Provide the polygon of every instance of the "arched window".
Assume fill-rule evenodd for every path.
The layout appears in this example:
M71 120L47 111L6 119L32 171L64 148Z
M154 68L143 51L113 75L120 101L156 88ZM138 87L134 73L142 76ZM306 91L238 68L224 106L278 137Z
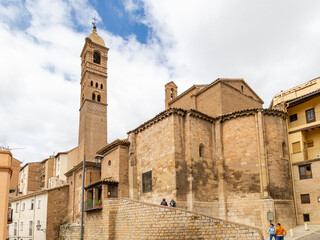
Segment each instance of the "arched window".
M98 83L96 81L95 87L98 88Z
M243 85L241 85L241 91L243 94L244 89Z
M108 163L109 166L111 166L111 160L109 160Z
M199 146L199 157L204 157L204 146L205 145L201 144Z
M95 100L95 96L96 97L95 93L92 93L92 100L96 101Z
M170 90L170 94L171 100L172 100L174 96L173 95L174 89L172 89Z
M90 86L93 86L93 81L91 81L90 84Z
M100 84L100 88L103 89L103 84Z
M98 51L94 51L93 58L93 62L99 64L100 64L101 60L101 57L99 52Z
M101 100L101 96L99 95L97 95L97 101L100 102Z

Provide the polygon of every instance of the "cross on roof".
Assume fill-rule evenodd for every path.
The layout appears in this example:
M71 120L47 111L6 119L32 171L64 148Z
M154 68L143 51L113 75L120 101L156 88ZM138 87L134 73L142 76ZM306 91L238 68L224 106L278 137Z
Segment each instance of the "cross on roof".
M92 23L94 28L96 28L96 21L97 21L96 17L91 18L93 19L93 22Z

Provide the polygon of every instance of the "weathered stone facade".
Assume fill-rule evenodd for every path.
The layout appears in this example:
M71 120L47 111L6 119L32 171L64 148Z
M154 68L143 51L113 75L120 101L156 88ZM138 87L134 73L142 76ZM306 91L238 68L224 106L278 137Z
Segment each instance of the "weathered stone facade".
M248 240L252 239L257 240L263 239L259 229L252 228L237 223L227 222L223 220L177 208L172 208L125 199L105 200L102 211L86 212L84 234L84 238L93 240L102 239L122 240L123 239L210 239L239 240L243 239ZM62 239L67 240L76 239L79 235L79 227L71 225L68 227L63 226L61 231Z
M228 220L242 223L261 228L266 228L269 223L266 212L270 211L274 213L275 221L281 221L284 226L288 228L295 226L294 210L291 178L287 149L282 146L287 146L285 114L280 111L257 109L242 111L213 118L193 110L169 109L129 133L130 149L129 155L134 157L134 163L129 166L130 198L153 203L159 203L162 198L175 198L179 207ZM152 170L152 191L144 192L142 175ZM271 141L275 136L277 140Z

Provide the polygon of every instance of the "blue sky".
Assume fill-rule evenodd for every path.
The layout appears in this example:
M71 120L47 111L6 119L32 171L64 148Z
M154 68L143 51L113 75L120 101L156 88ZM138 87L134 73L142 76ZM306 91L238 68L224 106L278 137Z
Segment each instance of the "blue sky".
M279 92L319 76L320 48L320 0L311 0L306 4L299 0L227 0L182 0L120 0L1 0L0 5L0 50L2 55L0 73L0 145L6 144L12 147L21 147L25 149L13 152L15 157L25 162L43 160L53 153L69 150L78 145L78 133L80 86L80 55L85 39L92 31L92 16L98 17L98 34L104 39L109 50L107 91L108 97L108 142L128 137L126 133L164 110L164 86L167 82L174 81L178 87L179 94L194 84L208 84L220 77L231 78L243 78L265 102L267 108L273 96Z
M107 1L93 1L92 3L94 7L98 12L101 18L101 22L98 22L97 26L106 29L115 35L118 35L126 39L131 35L136 36L137 40L142 43L146 43L148 35L152 30L147 25L143 24L141 20L145 17L144 9L142 8L137 9L130 13L126 9L123 1L115 0L109 0Z

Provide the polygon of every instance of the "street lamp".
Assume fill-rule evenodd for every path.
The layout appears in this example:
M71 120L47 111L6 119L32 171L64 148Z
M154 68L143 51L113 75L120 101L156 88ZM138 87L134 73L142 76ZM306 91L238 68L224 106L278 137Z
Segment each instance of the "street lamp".
M101 162L104 158L104 156L102 155L96 155L95 160L96 164L101 163Z
M39 223L36 225L37 231L41 231L46 232L46 229L41 229L41 224Z

